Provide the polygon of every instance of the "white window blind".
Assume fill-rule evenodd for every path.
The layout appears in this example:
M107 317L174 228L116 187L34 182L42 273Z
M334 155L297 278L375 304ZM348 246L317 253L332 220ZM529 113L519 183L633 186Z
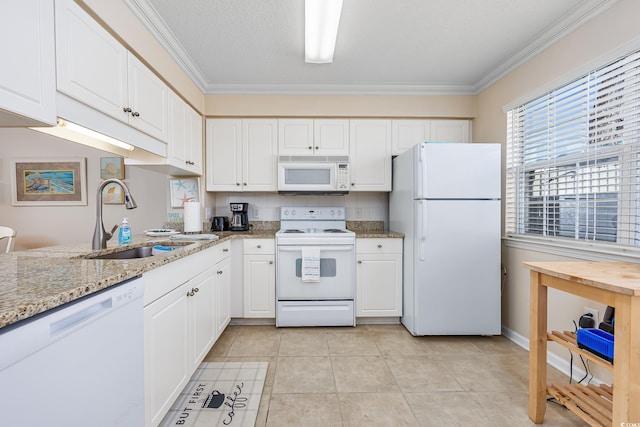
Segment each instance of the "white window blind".
M621 245L640 247L640 50L591 72L580 78L507 112L506 216L505 225L507 235L525 235L556 239L606 242Z

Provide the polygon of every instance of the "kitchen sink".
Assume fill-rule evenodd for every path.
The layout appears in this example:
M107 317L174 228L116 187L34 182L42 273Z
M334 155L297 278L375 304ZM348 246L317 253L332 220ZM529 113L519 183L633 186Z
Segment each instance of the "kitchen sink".
M124 248L114 252L83 255L81 258L90 259L111 259L115 260L124 259L136 259L149 257L153 255L153 246L161 246L164 248L171 248L171 251L167 250L166 253L171 253L172 251L181 249L189 245L193 244L193 242L172 242L169 244L155 243L151 243L147 245L130 248Z

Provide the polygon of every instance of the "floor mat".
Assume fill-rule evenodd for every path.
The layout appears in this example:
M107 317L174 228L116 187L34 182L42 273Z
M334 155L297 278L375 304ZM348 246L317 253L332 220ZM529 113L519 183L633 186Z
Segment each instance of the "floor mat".
M269 362L205 362L200 365L174 404L161 423L160 427L177 426L209 427L224 426L247 427L254 427Z

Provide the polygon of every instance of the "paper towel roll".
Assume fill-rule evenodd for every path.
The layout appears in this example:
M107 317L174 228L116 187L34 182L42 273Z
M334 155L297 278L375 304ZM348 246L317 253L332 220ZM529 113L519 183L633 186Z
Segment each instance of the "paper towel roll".
M186 202L184 205L184 232L189 233L202 232L202 224L200 206L200 202Z

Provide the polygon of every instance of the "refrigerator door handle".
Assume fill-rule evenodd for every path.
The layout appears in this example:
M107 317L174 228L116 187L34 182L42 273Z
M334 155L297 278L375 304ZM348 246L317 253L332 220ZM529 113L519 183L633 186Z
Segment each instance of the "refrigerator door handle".
M427 215L426 202L423 200L418 201L419 211L419 227L418 231L419 241L419 260L424 262L426 255L426 239L427 219Z

